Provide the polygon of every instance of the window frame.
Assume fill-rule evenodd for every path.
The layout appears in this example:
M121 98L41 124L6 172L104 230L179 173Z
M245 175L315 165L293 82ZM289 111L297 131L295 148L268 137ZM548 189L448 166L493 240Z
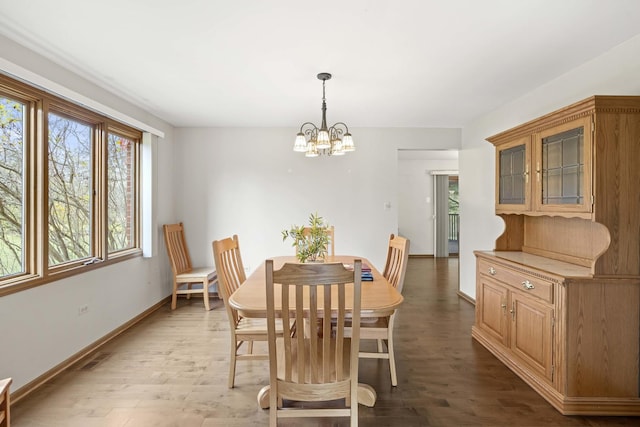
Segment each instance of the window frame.
M50 93L0 74L0 95L26 103L23 173L24 190L23 199L23 261L24 271L13 275L0 277L0 297L133 258L142 256L141 241L141 159L142 131ZM91 157L92 183L90 255L84 258L50 266L48 258L49 232L48 189L49 180L48 171L49 154L48 149L48 116L50 112L92 126L93 137ZM107 240L108 224L107 164L108 136L110 132L127 138L134 142L133 152L132 191L133 214L131 219L134 229L131 247L109 253Z

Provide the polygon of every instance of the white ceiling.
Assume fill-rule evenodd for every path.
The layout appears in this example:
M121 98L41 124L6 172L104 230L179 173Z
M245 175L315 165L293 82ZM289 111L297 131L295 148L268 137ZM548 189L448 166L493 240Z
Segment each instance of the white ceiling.
M0 34L28 47L143 108L175 126L298 126L306 120L319 124L323 84L315 76L322 71L334 74L326 87L328 122L344 121L351 127L460 127L472 119L530 91L605 52L640 33L640 0L332 0L318 1L288 0L107 0L0 0Z

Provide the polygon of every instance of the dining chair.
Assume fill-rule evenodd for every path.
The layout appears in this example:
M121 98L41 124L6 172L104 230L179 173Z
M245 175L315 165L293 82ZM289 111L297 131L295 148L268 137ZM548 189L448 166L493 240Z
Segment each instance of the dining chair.
M10 386L12 382L12 378L0 379L0 427L10 427Z
M377 340L377 352L360 352L358 357L363 358L388 359L392 386L397 386L397 378L393 339L393 332L397 310L389 316L377 318L366 318L361 320L360 329L360 340ZM383 275L401 294L407 266L410 242L408 239L391 234L389 239L386 263L383 271ZM383 344L386 340L386 352ZM349 333L348 327L346 332Z
M266 260L266 290L270 383L269 396L270 426L276 426L278 418L309 417L350 417L350 426L358 426L358 373L359 325L361 301L361 260L355 260L353 270L346 269L342 263L308 264L286 263L278 270L274 271L273 260ZM332 335L331 322L325 322L322 333L305 335L300 329L294 334L291 329L307 320L314 325L327 314L335 318L336 326ZM323 407L311 402L322 402L345 399L345 407ZM345 317L352 315L354 323L350 338L345 336ZM283 336L277 336L276 317L282 320ZM285 407L285 401L294 401ZM280 301L280 307L276 308L276 301Z
M328 255L333 256L335 255L334 230L334 226L330 226L326 228L326 232L329 236L329 240ZM311 227L306 226L308 227L304 227L303 231L307 236L311 231ZM298 251L296 246L296 255Z
M268 353L254 353L253 341L261 341L266 342L268 338L266 319L246 318L241 316L229 303L229 298L242 284L246 278L241 256L238 235L232 237L213 241L212 246L215 265L218 273L219 291L222 296L230 325L231 337L231 346L228 388L234 388L236 366L237 360L268 360ZM247 343L247 351L243 353L239 352L243 343ZM282 328L278 327L278 334L282 335Z
M215 269L211 267L193 267L184 234L184 228L182 222L173 224L165 224L163 227L165 243L173 274L173 283L171 307L172 311L176 308L178 295L186 295L188 299L193 294L202 294L204 302L205 310L210 310L209 298L210 288L217 283L218 279Z

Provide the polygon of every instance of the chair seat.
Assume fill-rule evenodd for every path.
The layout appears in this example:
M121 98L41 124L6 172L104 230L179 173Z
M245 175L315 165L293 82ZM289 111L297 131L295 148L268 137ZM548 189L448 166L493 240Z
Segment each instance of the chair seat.
M193 268L189 271L175 275L179 282L190 282L188 281L201 282L205 276L210 282L217 278L216 270L211 267L200 267L198 268Z
M202 283L196 283L186 282L179 285L176 292L183 294L188 293L202 293L202 289L203 287ZM215 281L209 284L208 288L209 292L216 293L217 285Z
M267 338L267 322L266 318L249 318L241 317L236 327L235 331L236 335L240 336L245 335L264 335L264 340L268 339ZM282 335L283 331L282 323L277 321L276 324L276 334Z

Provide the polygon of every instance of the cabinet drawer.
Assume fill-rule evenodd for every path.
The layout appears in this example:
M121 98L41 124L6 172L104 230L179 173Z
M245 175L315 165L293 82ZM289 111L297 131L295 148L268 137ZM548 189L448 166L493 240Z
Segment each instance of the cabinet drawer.
M512 269L500 264L494 263L484 259L478 259L478 269L480 274L496 279L512 287L522 291L529 295L535 296L549 303L553 303L553 283L547 280L542 279L532 275Z

